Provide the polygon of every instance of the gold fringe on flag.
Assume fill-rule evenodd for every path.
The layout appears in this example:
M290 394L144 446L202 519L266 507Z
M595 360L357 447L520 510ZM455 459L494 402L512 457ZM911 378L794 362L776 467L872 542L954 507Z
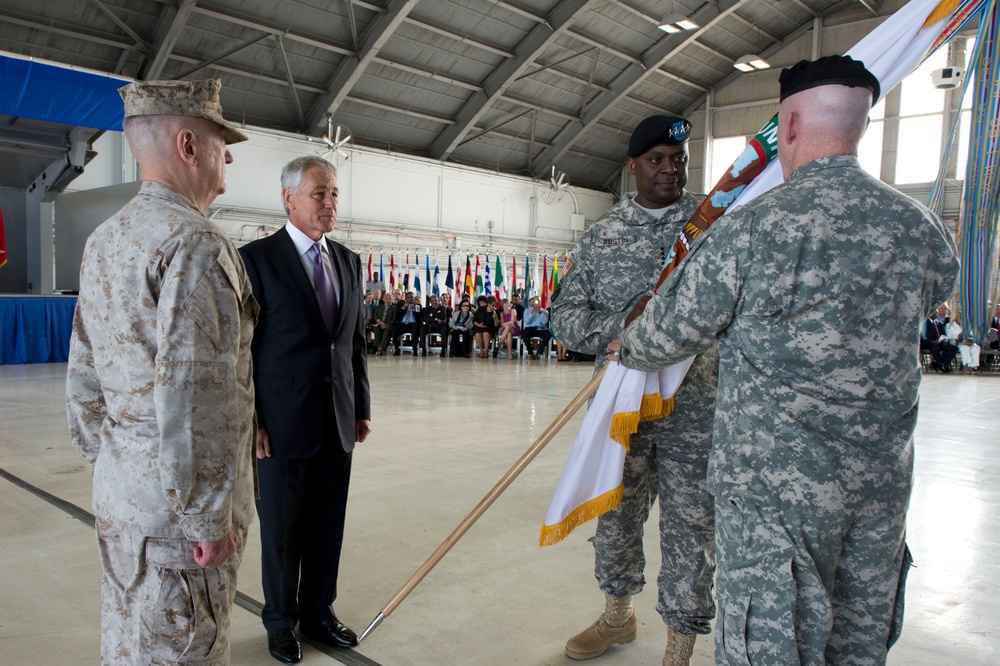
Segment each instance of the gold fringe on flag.
M925 29L933 25L943 19L951 15L958 7L961 3L961 0L942 0L929 15L922 26Z
M639 411L615 413L612 417L609 436L614 441L625 447L626 451L630 450L630 436L637 431L638 425L641 421L653 420L669 416L674 410L675 403L673 397L664 399L657 393L643 395Z
M616 489L606 492L584 503L575 509L560 522L553 525L543 525L540 535L539 542L540 546L547 546L556 544L565 538L577 527L582 524L618 507L622 501L623 493L623 485L619 485Z
M630 437L632 433L636 432L640 419L640 411L613 413L610 428L610 438L614 441L620 444L628 451L630 450Z

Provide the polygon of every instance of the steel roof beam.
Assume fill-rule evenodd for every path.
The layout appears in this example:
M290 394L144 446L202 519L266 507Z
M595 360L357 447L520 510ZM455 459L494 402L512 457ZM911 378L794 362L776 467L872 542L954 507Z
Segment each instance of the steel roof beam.
M0 19L9 23L41 31L111 47L116 49L135 50L136 45L122 40L118 35L112 35L90 31L85 31L81 26L58 23L54 21L43 23L28 19L0 10Z
M487 0L492 4L499 6L511 12L535 22L544 24L548 22L545 16L503 0Z
M582 134L594 126L606 112L628 94L644 79L670 57L678 53L725 16L733 12L750 0L720 0L716 3L706 3L690 18L701 27L693 31L666 35L643 54L642 64L629 65L611 84L611 90L600 95L588 108L579 121L568 123L555 137L552 148L543 150L532 163L531 170L536 171L557 161Z
M813 22L801 26L786 37L786 38L762 51L759 55L765 59L779 52L806 34L812 31L813 27ZM735 80L746 75L744 72L735 71L727 75L713 85L713 89L718 90L728 85ZM705 100L700 99L685 109L683 115L687 115L695 111Z
M195 6L193 12L225 22L260 31L269 33L275 36L282 36L286 39L305 44L320 49L337 53L343 55L353 55L354 51L349 48L290 31L285 27L269 24L259 20L249 20L214 9L200 6Z
M765 37L772 43L781 41L780 38L763 29L752 21L735 12L730 15L740 22L754 30L764 37ZM752 44L753 42L740 35L734 35ZM728 30L726 30L732 34L735 34Z
M703 85L680 76L672 72L666 70L661 66L654 70L655 73L699 91L705 93L709 92L709 88Z
M655 17L623 0L618 0L616 5L636 16L649 22L658 27L664 16Z
M319 126L328 114L334 114L378 53L419 0L390 0L385 14L380 14L369 24L361 43L361 47L357 55L343 59L328 86L326 93L313 105L306 122L306 132L310 128Z
M508 92L503 95L503 99L522 106L554 115L566 120L575 121L579 121L579 116L572 112L562 109L558 109L530 99L515 95Z
M413 17L407 17L406 21L411 24L434 33L451 38L461 43L467 44L488 52L508 58L515 58L515 53L497 46L464 36L447 29Z
M161 17L161 30L162 38L157 40L155 56L146 69L142 78L146 80L154 80L159 79L180 34L195 5L196 0L182 0L179 6L165 5ZM163 31L163 26L167 27Z
M103 12L130 37L135 41L135 49L151 57L155 51L154 47L146 41L139 35L119 17L113 12L100 0L91 0L91 2L99 8Z
M516 49L516 55L498 66L483 82L483 92L474 93L458 113L455 124L449 127L434 141L429 150L432 157L443 160L448 158L462 139L477 123L482 115L507 89L544 50L553 44L555 39L565 32L578 15L602 0L562 0L549 14L547 24L537 24L521 42Z
M484 89L479 84L452 77L445 76L416 66L402 63L392 60L380 55L376 55L374 61L380 64L393 68L429 78L452 85L474 91L481 91Z
M603 43L596 39L579 31L571 30L567 30L566 34L576 39L585 43L596 47L610 54L614 55L631 63L642 66L642 59L629 53Z
M455 121L451 119L405 108L391 104L366 98L351 94L347 96L347 99L353 102L414 117L423 119L446 125L452 125Z

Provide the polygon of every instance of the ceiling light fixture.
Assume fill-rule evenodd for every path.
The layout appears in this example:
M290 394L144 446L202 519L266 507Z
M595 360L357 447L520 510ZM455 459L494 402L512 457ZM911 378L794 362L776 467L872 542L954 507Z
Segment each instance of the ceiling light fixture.
M743 72L752 72L758 70L762 70L770 68L770 65L758 55L754 54L746 54L737 59L734 64L735 68Z
M662 20L658 27L662 30L670 34L699 29L699 25L683 14L677 13L672 13Z

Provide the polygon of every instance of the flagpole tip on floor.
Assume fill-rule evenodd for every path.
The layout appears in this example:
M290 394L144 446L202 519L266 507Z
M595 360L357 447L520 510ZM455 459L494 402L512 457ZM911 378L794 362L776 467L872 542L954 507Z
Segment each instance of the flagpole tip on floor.
M365 639L372 631L380 625L385 618L384 614L380 611L378 614L369 625L361 634L358 639L359 643Z

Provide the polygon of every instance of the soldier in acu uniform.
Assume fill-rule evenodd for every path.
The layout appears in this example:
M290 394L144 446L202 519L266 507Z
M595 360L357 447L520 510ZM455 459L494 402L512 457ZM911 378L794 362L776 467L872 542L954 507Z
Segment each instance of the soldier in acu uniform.
M918 334L920 322L950 293L959 267L949 231L928 209L863 172L855 155L880 83L862 64L847 57L835 56L800 63L782 72L777 147L786 182L710 227L618 343L611 343L626 367L654 370L717 343L721 359L720 386L708 486L715 498L719 618L716 637L716 663L867 665L882 664L901 627L903 590L910 557L904 542L905 518L912 483L913 441L920 377Z
M121 211L92 232L83 255L67 377L68 418L72 443L93 467L93 499L102 569L102 661L106 664L229 664L229 611L236 593L236 576L253 510L255 425L250 343L258 309L242 261L227 235L203 215L210 203L225 190L225 165L233 160L226 145L247 139L221 116L218 81L132 83L120 90L125 103L124 131L145 178L140 191Z
M713 347L697 357L675 399L675 412L666 418L641 422L625 462L623 501L617 509L599 517L594 543L596 552L595 575L606 598L606 610L593 625L566 642L566 655L576 660L600 657L613 643L627 643L635 639L637 624L630 599L644 587L643 525L655 500L659 499L661 564L658 580L658 610L667 626L667 647L663 664L687 666L697 634L709 633L709 622L714 616L712 589L714 568L713 507L705 483L718 378L718 354ZM637 195L625 198L595 223L571 254L571 267L551 302L552 328L561 342L574 350L597 355L596 368L603 367L605 349L642 310L680 231L703 198L683 191L687 181L687 141L691 125L686 119L656 115L640 122L629 141L627 168L636 178Z

